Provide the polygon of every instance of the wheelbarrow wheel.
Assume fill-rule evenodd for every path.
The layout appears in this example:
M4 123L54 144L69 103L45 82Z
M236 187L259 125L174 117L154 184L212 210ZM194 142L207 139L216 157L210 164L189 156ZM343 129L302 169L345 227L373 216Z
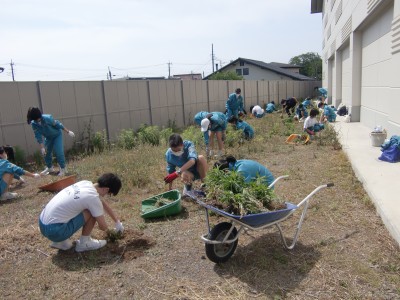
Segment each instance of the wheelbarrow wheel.
M238 242L238 238L234 242L230 243L213 244L207 243L205 245L205 249L207 257L213 262L216 263L226 262L233 254L236 249ZM208 240L222 241L226 236L233 224L227 222L223 222L216 225L210 232L208 236ZM237 234L237 229L234 227L228 239L233 239Z

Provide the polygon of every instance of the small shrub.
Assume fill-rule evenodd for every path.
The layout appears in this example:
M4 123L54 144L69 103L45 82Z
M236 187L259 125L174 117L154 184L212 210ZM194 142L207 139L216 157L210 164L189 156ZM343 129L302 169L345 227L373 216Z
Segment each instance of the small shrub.
M199 127L197 127L193 125L191 125L184 130L182 134L181 134L183 139L186 140L192 141L196 146L204 146L204 136Z
M33 156L33 160L36 166L39 168L44 166L44 160L42 155L40 151L38 150L34 152Z
M161 140L165 145L168 145L169 139L169 138L175 131L174 132L172 128L163 128L165 129L161 130L160 134Z
M141 125L137 133L139 141L143 144L149 144L155 146L156 146L160 145L160 141L161 137L159 127L157 126L149 126L145 124Z
M20 146L15 146L14 149L15 164L23 168L24 167L26 166L26 160L25 153Z
M95 151L96 151L99 153L103 152L107 144L107 137L106 132L104 129L103 131L99 131L95 133L93 137L91 142Z
M224 142L225 146L230 147L234 147L242 143L244 136L244 135L242 130L236 130L232 128L231 128L227 130L225 140Z
M120 133L117 138L117 143L118 147L129 150L136 146L137 143L134 131L130 129L122 129Z

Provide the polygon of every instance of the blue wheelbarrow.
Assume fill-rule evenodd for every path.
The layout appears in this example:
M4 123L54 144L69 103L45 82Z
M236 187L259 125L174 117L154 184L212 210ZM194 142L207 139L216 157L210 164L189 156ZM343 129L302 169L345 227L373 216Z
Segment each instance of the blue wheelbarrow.
M208 231L209 232L200 238L205 242L205 249L208 259L216 263L226 262L234 253L237 246L240 233L245 230L260 230L274 225L277 227L284 245L289 250L293 249L298 239L301 227L304 220L309 203L310 198L319 191L325 188L334 186L333 182L328 184L321 185L316 188L300 202L297 205L286 201L286 208L279 210L241 216L231 214L206 203L202 200L206 196L203 192L194 190L186 192L187 196L194 200L205 209L205 213ZM302 207L302 212L291 244L289 245L283 233L280 223L286 219ZM230 220L230 222L223 222L216 225L211 229L209 218L209 210ZM269 187L274 186L277 181L288 176L284 175L277 178ZM240 228L238 229L234 226L236 225Z

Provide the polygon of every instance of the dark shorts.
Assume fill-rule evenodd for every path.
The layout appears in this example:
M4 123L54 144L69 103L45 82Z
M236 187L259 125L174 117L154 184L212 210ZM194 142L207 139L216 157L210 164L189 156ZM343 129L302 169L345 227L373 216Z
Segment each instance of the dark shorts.
M83 213L81 213L66 223L59 223L44 225L39 218L39 227L42 234L47 238L53 242L60 242L68 239L85 224L85 221Z

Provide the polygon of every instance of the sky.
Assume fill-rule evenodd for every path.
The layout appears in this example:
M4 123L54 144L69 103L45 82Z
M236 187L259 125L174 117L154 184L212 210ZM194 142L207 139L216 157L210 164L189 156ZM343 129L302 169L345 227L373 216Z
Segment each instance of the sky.
M311 0L201 0L197 1L183 0L55 0L2 0L0 14L0 67L5 69L0 75L0 81L12 81L11 61L13 65L15 81L52 81L71 80L76 81L107 80L109 71L114 79L126 76L133 77L166 77L179 74L200 73L205 76L212 74L212 44L215 62L221 67L240 57L268 62L288 63L292 57L309 52L315 52L321 55L322 47L322 14L310 14Z

